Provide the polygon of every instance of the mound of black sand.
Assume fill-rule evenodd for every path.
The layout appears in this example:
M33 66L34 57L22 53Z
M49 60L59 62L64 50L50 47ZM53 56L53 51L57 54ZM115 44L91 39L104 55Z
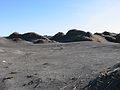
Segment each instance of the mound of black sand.
M120 90L120 63L117 64L105 70L98 75L99 76L94 79L95 80L90 81L88 85L83 88L83 90Z

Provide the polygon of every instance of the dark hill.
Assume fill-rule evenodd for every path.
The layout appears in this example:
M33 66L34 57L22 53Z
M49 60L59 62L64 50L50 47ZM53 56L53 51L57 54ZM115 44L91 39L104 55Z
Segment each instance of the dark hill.
M35 43L40 43L53 42L51 40L46 37L45 37L33 32L23 33L25 34L20 34L16 32L13 33L6 38L10 39L14 41L17 41L22 40L31 42ZM38 41L39 39L39 42ZM40 40L41 40L41 41L40 42Z
M33 32L23 33L25 34L20 34L16 32L13 33L6 38L13 40L14 41L20 41L22 40L31 42L36 43L47 43L56 42L54 41L59 42L65 43L68 42L72 42L87 41L93 41L102 43L107 41L109 42L120 43L120 34L113 33L105 31L106 32L100 33L95 33L93 34L89 32L81 31L83 30L71 29L73 30L69 30L65 35L63 32L59 32L53 36L48 36L50 37L46 36L43 36Z
M92 34L88 32L80 31L82 30L72 29L73 30L69 30L66 34L65 36L63 33L58 33L51 38L53 40L60 42L71 42L84 41L92 41L90 37L92 37Z

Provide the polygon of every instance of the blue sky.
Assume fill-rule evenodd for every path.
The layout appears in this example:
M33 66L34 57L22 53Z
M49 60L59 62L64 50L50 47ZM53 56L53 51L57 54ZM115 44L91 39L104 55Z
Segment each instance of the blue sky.
M68 30L73 29L78 29L86 31L96 32L100 32L107 31L120 33L120 0L0 0L0 35L5 36L3 35L8 35L13 32L25 33L26 32L36 32L42 35L53 35L60 31L66 33Z

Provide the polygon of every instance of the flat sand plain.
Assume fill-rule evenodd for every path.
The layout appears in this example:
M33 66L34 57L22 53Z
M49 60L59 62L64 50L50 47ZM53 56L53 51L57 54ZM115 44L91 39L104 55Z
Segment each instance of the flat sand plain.
M0 38L0 90L82 90L79 88L81 88L88 84L90 80L95 78L99 73L101 71L115 64L120 61L120 44L112 43L101 43L89 42L85 41L85 42L64 43L60 43L42 44L34 44L26 42L20 42L16 43L2 38Z

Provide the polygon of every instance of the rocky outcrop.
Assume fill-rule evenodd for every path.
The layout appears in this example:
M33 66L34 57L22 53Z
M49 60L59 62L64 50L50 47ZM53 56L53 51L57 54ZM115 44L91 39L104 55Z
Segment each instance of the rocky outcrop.
M21 34L20 34L16 32L13 33L6 38L12 39L17 38L21 38Z
M102 33L96 33L98 32L94 33L94 35L104 36L103 35Z
M21 39L22 35L16 32L13 33L6 38L13 40L12 41L18 42L23 40Z
M36 43L40 43L53 42L51 40L46 37L40 35L36 33L32 32L21 34L15 32L13 33L9 36L6 38L13 40L11 41L19 42L17 41L22 41L22 40L31 42Z
M80 30L72 29L73 30L69 30L66 34L65 36L63 33L57 33L54 37L53 35L52 40L54 40L60 42L71 42L84 41L91 41L93 40L89 37L92 37L92 34L89 32L85 32Z
M86 86L82 87L81 79L79 78L76 79L73 83L69 84L68 85L61 88L60 90L120 90L120 63L117 63L117 64L111 67L106 69L101 72L100 71L100 75L99 73L98 76L94 79L89 82L88 83Z
M106 35L111 35L111 33L106 31L105 31L101 34Z
M108 41L106 42L110 41L108 42L120 43L120 34L113 33L105 31L106 32L101 33L97 33L93 34L89 32L81 31L83 30L71 29L73 30L69 30L65 35L63 32L59 32L53 36L42 36L36 33L32 32L24 33L25 34L20 34L16 32L13 33L9 36L7 38L17 42L23 40L35 43L54 42L54 41L59 42L65 42L63 43L67 42L71 42L86 41L91 41L100 42L104 42Z
M59 42L60 40L61 42L61 40L64 35L64 33L62 32L58 32L58 33L54 35L54 36L49 39L54 40Z
M113 33L105 31L106 32L101 33L104 35L102 36L108 35L109 36L116 37L117 34L115 33Z
M89 82L90 83L81 90L120 90L120 63L119 63L115 65L114 66L107 69L102 72L97 76L99 77L97 77L93 80Z
M30 33L26 33L22 35L21 36L22 39L28 41L32 42L37 39L44 39L44 37L38 34L33 32L28 32Z
M116 38L112 36L108 35L104 35L103 38L104 36L106 40L110 42L114 42L117 43Z
M43 38L45 39L38 39L33 41L34 44L38 44L47 43L52 43L56 42L47 38Z
M120 43L119 34L108 32L106 31L102 33L96 33L93 35L98 35L104 37L107 41L116 43Z
M85 32L80 30L72 29L74 30L69 30L66 35L65 35L63 39L64 39L63 42L64 40L67 41L73 42L78 41L91 41L90 37L92 37L92 34L88 32Z
M85 32L80 30L72 29L74 30L70 30L66 33L67 34L63 36L62 39L63 42L71 42L84 41L92 41L91 36L92 38L92 34L88 32Z
M120 42L120 34L117 34L116 36L116 40L119 44Z
M12 41L18 42L23 40L20 38L12 38Z
M72 29L73 30L69 30L66 34L66 36L72 36L70 37L74 36L72 37L79 35L83 36L86 35L86 32L80 30Z

